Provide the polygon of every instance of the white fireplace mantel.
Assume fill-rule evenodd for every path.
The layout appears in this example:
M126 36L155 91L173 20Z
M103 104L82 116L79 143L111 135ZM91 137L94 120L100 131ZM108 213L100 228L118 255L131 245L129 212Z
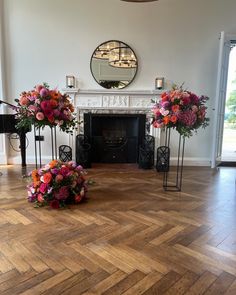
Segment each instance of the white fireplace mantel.
M136 90L116 89L88 89L70 88L65 88L61 90L65 93L67 93L70 95L75 95L81 93L79 94L86 95L96 94L103 95L115 94L126 95L160 95L165 90Z
M141 110L146 111L150 110L152 105L153 105L153 101L156 101L160 95L162 91L158 90L119 90L113 89L89 90L73 88L63 89L63 92L68 94L71 98L73 103L77 109L84 109L119 110Z
M95 113L110 114L115 114L119 113L124 114L146 114L148 118L151 113L151 111L154 101L158 100L159 97L163 90L146 90L106 89L90 89L66 88L61 91L69 95L75 107L78 121L82 122L78 128L77 133L83 133L83 114L89 112ZM155 136L157 142L159 141L160 135L160 131L152 127L151 128L150 133ZM69 144L72 148L75 144L75 133L74 136L69 138Z

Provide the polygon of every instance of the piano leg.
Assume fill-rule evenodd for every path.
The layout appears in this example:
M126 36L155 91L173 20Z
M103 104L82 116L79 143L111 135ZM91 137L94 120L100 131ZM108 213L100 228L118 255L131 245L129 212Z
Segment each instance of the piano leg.
M26 165L26 133L24 131L20 131L19 135L20 137L20 141L21 155L22 163L22 167L25 167Z

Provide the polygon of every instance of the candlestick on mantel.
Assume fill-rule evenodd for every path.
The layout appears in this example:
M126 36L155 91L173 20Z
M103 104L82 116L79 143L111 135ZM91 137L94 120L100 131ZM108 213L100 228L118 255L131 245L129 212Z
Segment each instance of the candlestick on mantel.
M75 77L71 75L67 75L66 78L66 88L75 88Z
M158 77L157 79L156 77L155 84L155 88L159 90L162 90L164 87L164 77Z

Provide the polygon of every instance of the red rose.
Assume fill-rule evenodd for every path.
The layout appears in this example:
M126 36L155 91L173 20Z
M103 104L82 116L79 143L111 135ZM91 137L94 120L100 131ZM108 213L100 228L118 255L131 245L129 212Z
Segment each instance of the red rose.
M79 194L75 196L75 202L77 203L81 202L82 198L83 197Z

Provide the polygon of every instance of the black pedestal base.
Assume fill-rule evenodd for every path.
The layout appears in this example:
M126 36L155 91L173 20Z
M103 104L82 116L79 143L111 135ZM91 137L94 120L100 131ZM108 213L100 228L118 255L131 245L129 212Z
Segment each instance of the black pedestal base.
M170 182L169 177L169 168L168 170L164 172L163 179L163 187L165 191L177 191L177 192L181 191L182 187L183 166L184 155L185 143L185 137L179 135L178 149L177 154L177 162L175 180ZM166 130L165 145L169 150L170 148L170 140L171 130L172 129L168 128Z

